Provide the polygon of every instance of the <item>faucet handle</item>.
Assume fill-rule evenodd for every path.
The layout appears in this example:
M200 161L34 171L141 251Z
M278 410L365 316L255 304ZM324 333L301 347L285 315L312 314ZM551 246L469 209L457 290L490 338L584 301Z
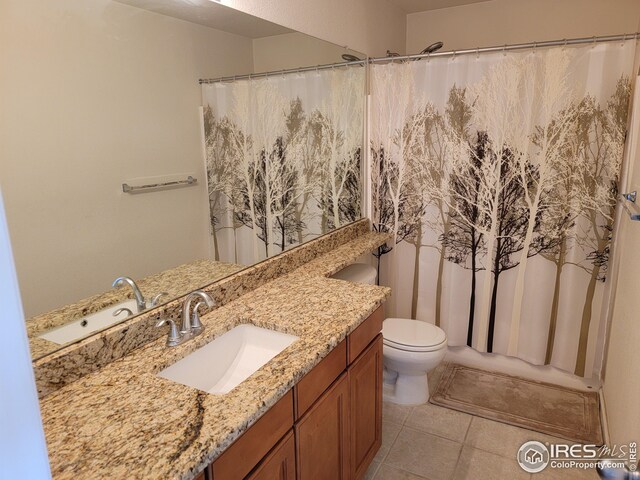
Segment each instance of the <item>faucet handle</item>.
M170 295L167 291L159 293L153 297L150 303L150 308L157 306L159 303L160 298L161 298L164 296L168 296Z
M126 312L127 314L125 318L129 316L133 315L133 313L131 309L124 307L122 308L120 308L114 311L112 314L113 317L118 317L121 313Z
M169 332L166 343L169 347L178 345L180 343L181 337L178 331L178 329L175 323L172 319L161 319L156 325L157 328L164 326L165 324L169 324L170 328L169 327Z
M194 335L200 334L204 330L204 326L202 324L200 320L199 308L204 305L206 305L205 301L200 301L196 303L194 308L191 320L191 329Z

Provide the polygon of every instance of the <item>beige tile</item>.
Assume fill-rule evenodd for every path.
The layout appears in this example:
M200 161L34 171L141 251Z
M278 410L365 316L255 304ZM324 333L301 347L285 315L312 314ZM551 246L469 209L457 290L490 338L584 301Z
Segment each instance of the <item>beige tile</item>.
M479 417L473 417L464 443L473 447L509 458L516 458L517 452L523 443L532 440L537 440L543 442L548 442L561 441L553 437L517 427L486 419Z
M370 465L366 473L365 472L364 480L372 480L380 467L380 462L374 460Z
M397 437L402 427L401 425L396 424L389 422L383 420L382 425L382 444L374 460L382 462L386 456Z
M383 402L383 420L401 425L404 424L407 417L413 409L413 406L408 406L400 405L388 402Z
M516 460L503 457L467 446L464 446L453 477L454 480L526 480L530 478L530 474L521 469Z
M445 480L450 478L454 471L462 445L456 442L440 437L414 430L407 427L403 427L385 459L384 464L418 475L424 476L432 480Z
M471 415L427 403L416 407L412 410L405 421L405 425L412 428L444 437L461 443L463 442L472 419Z
M375 476L375 480L425 480L425 477L416 475L406 471L389 466L390 465L383 464Z

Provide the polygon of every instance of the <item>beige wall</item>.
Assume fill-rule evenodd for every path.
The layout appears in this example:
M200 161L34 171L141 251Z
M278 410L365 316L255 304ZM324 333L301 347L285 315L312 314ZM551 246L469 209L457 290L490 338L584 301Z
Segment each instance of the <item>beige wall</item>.
M347 50L339 46L298 32L290 33L254 39L253 44L254 73L262 72L334 63L343 61L341 57L342 53L350 53L363 58L358 52Z
M302 0L221 0L222 4L321 39L362 52L370 56L383 56L387 49L403 53L405 48L406 16L401 9L385 0L324 0L320 1Z
M638 291L640 284L637 277L640 270L640 222L630 220L626 211L621 210L618 230L616 236L613 263L617 276L612 318L609 333L609 341L606 354L604 382L603 389L611 443L621 444L633 441L640 442L640 312L638 306ZM623 174L621 189L625 191L640 190L640 94L638 90L638 79L636 79L636 89L629 140L629 169L627 174Z
M406 43L407 53L418 53L426 46L436 41L444 41L444 50L454 50L517 43L635 32L640 18L640 0L493 0L491 1L407 15L407 30Z
M0 175L26 316L30 316L109 288L115 276L125 274L135 278L208 255L208 213L201 148L199 107L202 101L197 79L252 71L252 40L105 0L2 0L0 10ZM129 178L195 172L201 184L195 187L137 195L122 194L120 184Z

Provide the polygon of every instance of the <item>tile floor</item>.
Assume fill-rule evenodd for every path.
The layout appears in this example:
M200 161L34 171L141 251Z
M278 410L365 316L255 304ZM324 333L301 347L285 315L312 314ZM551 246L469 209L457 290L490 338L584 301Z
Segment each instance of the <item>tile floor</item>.
M562 440L546 435L430 404L413 407L385 403L383 409L382 446L367 473L366 479L385 480L503 480L557 480L600 479L595 471L546 469L539 474L530 474L523 471L516 462L516 452L525 441L534 440L553 442ZM434 390L443 368L437 368L429 379L430 389Z

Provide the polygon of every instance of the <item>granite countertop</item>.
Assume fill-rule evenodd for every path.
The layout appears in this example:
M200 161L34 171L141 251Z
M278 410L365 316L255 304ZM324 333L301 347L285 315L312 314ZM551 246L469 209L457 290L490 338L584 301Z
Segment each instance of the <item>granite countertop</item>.
M326 278L343 260L333 251L203 316L202 321L206 329L202 335L178 347L167 348L163 337L49 395L40 402L53 479L109 478L192 479L209 464L378 307L390 294L389 288L352 283L347 289L344 281ZM223 395L213 395L158 377L157 373L242 322L299 336L298 340L230 392ZM379 234L368 234L357 243L349 242L338 248L363 248ZM354 258L352 249L347 257Z

